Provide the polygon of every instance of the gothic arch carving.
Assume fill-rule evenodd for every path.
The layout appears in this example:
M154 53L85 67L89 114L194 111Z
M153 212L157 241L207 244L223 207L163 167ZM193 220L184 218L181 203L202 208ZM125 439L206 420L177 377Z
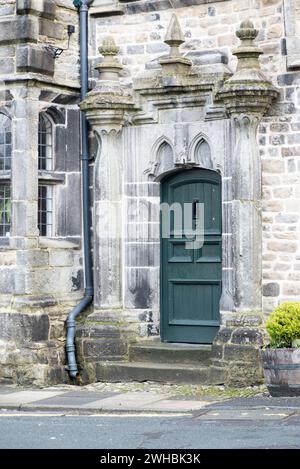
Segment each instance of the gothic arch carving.
M47 116L51 118L52 122L56 125L58 124L63 125L65 125L66 121L65 116L65 111L59 109L53 106L48 107L42 108L40 112L47 115Z
M155 179L161 174L165 173L173 169L175 165L174 158L174 149L172 144L170 140L166 137L162 135L155 143L152 148L151 153L151 160L149 166L144 172L148 175L150 179Z
M212 145L209 139L205 134L201 133L194 138L190 144L189 149L189 161L197 165L202 168L207 169L216 170L220 169L215 166L212 155Z
M3 106L1 107L0 108L0 114L3 114L4 115L11 120L12 117L11 116L10 112L8 108L4 106Z

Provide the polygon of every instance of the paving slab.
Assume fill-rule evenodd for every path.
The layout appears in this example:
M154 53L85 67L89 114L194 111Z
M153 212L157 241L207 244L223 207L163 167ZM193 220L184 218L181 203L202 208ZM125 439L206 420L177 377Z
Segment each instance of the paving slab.
M86 409L96 408L106 410L139 410L144 407L148 404L152 404L165 398L165 395L161 394L146 392L134 392L132 393L128 392L112 397L106 399L100 400L83 405L82 407Z
M90 392L86 393L82 392L78 393L65 393L37 401L38 407L44 407L80 408L86 404L93 404L93 402L108 398L113 396L117 393L111 392L96 393ZM34 403L31 404L34 405Z
M40 390L42 391L36 390L25 390L6 394L0 394L0 406L11 405L17 406L21 406L22 404L26 404L57 396L64 393L64 391L50 391Z

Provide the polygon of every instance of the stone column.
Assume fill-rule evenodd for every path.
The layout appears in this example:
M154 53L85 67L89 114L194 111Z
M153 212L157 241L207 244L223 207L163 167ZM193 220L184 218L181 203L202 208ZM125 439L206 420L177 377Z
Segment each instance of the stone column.
M114 128L115 129L106 128L96 124L93 128L100 140L100 145L101 149L97 157L94 169L94 271L95 294L94 303L96 308L108 309L122 308L122 264L123 266L122 238L122 137L120 129Z
M241 45L232 53L238 57L237 71L225 84L218 95L223 101L230 117L234 151L232 156L233 164L233 235L234 295L234 307L237 312L250 312L261 311L262 292L261 244L262 240L261 225L261 167L259 150L256 138L257 127L262 117L270 106L272 101L277 95L277 91L260 70L259 56L263 52L255 45L254 41L258 33L251 21L243 21L236 35L241 39Z
M38 238L38 229L37 225L38 207L38 133L39 111L39 99L40 89L31 87L23 87L12 90L13 98L13 112L12 127L13 143L12 166L12 212L11 235L11 245L15 248L32 248L37 246Z
M123 67L116 57L119 50L112 37L108 37L99 49L104 58L97 68L100 75L98 82L94 90L88 94L81 106L87 117L99 141L99 149L94 170L94 259L95 307L103 309L122 308L122 199L122 128L125 121L125 114L132 106L132 98L129 92L123 89L119 81L119 74Z

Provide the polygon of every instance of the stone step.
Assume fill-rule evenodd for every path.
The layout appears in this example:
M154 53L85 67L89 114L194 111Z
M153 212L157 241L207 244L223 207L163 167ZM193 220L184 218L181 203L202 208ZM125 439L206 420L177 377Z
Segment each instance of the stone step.
M150 341L131 345L129 349L129 362L152 362L165 363L192 364L196 366L202 366L209 365L211 356L211 345L188 344L170 343L166 343Z
M188 384L209 385L224 384L224 379L223 374L221 369L214 368L206 366L198 366L160 363L142 362L102 362L98 363L96 372L98 381L117 382L126 382L135 381L139 382L150 381L165 383L180 384Z

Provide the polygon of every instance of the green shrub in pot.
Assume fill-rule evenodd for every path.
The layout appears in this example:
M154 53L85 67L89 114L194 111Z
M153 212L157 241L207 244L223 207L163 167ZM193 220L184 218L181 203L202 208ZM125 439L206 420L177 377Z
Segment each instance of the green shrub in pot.
M276 308L270 315L266 322L266 329L270 339L270 347L275 348L295 348L300 347L300 302L284 302Z
M266 329L269 336L269 347L266 347L261 350L262 363L266 384L271 395L284 397L291 396L300 396L300 302L285 302L278 306L270 315L266 322Z

